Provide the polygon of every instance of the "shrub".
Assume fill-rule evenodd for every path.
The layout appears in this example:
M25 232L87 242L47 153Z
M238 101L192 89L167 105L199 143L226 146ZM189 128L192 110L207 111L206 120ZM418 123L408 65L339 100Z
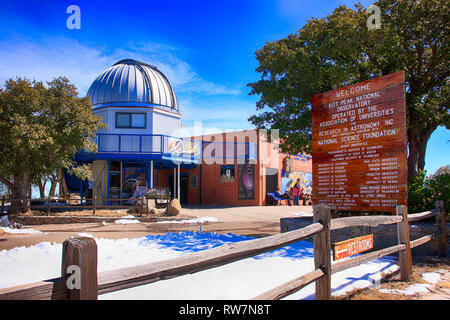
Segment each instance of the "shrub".
M426 171L420 171L408 185L408 211L412 213L425 211L434 208L436 200L443 200L447 218L449 217L448 211L450 207L450 166L448 165L438 169L434 174L426 177Z

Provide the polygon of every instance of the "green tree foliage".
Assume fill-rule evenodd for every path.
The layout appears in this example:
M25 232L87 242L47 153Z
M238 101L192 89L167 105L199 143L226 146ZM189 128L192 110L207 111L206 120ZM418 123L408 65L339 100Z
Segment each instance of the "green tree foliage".
M426 177L426 171L419 171L419 174L415 175L408 187L408 209L410 213L420 212L429 210L435 207L435 202L438 200L443 200L446 212L448 217L448 211L450 207L450 166L448 165L438 169L434 174Z
M251 95L260 95L256 106L258 113L248 119L259 129L279 129L282 150L293 154L311 151L311 110L310 103L312 95L402 70L406 70L407 92L407 130L409 153L408 159L409 179L424 168L426 145L433 131L442 124L450 129L449 100L449 47L450 41L449 2L445 0L384 0L373 3L381 8L381 29L368 30L367 21L370 14L360 4L356 5L354 10L341 5L325 18L310 20L297 32L279 40L266 43L264 47L255 52L259 65L256 70L261 74L261 80L247 85L251 88Z
M23 199L27 197L31 182L40 181L42 177L56 174L63 168L70 169L73 165L73 159L76 153L81 150L95 151L97 147L92 140L95 136L97 129L104 126L100 118L92 114L92 107L88 97L79 98L76 88L65 78L61 77L48 82L46 86L41 82L21 78L7 80L4 89L0 89L0 131L2 135L0 142L0 181L9 188L13 199ZM27 210L26 201L12 201L10 213L15 213Z

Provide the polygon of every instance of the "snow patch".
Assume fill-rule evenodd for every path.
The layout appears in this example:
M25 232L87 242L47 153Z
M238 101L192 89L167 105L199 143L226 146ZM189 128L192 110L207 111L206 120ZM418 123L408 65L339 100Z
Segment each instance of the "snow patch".
M303 212L291 212L292 215L299 217L313 217L313 213Z
M218 219L213 217L211 217L205 216L207 217L202 217L198 218L181 220L177 220L161 221L156 222L159 223L164 223L181 224L185 223L192 224L200 223L213 222L218 222Z
M11 234L23 234L38 233L42 233L41 231L30 228L21 228L22 226L21 224L13 223L10 222L7 215L5 215L0 217L0 230L3 230L3 232Z
M42 233L42 231L37 230L30 228L24 228L18 229L7 227L0 227L0 229L7 233L14 234L27 234L38 233Z
M92 234L88 233L81 233L77 234L78 236L85 237L94 238L94 236Z
M440 274L435 272L429 272L427 273L423 273L422 275L422 279L427 282L433 284L435 284L439 282L440 278Z
M131 215L125 215L127 216L123 216L120 218L125 219L134 219L138 217Z
M400 294L405 295L413 295L419 293L426 293L430 291L427 288L430 286L426 284L413 284L404 289L405 290L397 289L378 289L379 292L384 293Z
M118 219L120 220L115 220L114 223L119 224L133 224L140 223L140 221L139 220L131 219Z
M132 215L127 215L125 216L124 216L120 219L114 221L114 223L119 224L133 224L140 223L140 221L135 219L137 218L136 217ZM105 224L102 225L106 225L106 222Z

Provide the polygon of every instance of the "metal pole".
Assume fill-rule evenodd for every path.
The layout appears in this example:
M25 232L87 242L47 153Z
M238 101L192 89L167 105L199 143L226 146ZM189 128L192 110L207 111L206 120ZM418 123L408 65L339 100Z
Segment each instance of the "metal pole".
M180 198L181 200L180 195L180 163L178 163L178 175L177 180L178 178L177 184L178 182L177 189L177 193L178 191L177 196L178 200L181 201Z
M154 186L153 176L154 174L153 169L154 171L153 166L153 160L151 160L150 163L150 188L153 188Z
M177 184L176 186L176 166L174 169L174 178L173 182L174 188L173 198L176 198L176 193L177 195L176 190L177 192L176 188Z

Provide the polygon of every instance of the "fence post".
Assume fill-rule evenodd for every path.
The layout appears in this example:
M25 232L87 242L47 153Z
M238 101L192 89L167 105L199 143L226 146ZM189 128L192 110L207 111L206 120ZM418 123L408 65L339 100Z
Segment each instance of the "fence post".
M94 217L96 213L96 196L94 188L93 190L92 200L93 212Z
M437 221L438 227L440 231L439 248L441 258L442 257L446 257L446 252L447 234L445 218L445 214L444 201L440 200L439 200L437 201L436 202L436 208L440 208L440 212L437 217Z
M63 277L68 276L66 284L70 292L70 300L98 300L97 263L97 246L94 238L73 236L65 240L63 244L61 274Z
M397 227L398 243L406 245L406 249L399 252L399 258L401 281L408 281L412 273L412 262L410 240L407 207L403 205L397 205L396 208L396 214L400 215L404 218L401 222L397 223Z
M324 229L320 233L313 235L314 255L314 259L315 269L321 269L325 275L315 281L315 292L316 300L331 300L331 258L330 253L331 249L330 238L330 207L320 205L313 208L314 212L313 222L316 223L318 222L322 224Z

